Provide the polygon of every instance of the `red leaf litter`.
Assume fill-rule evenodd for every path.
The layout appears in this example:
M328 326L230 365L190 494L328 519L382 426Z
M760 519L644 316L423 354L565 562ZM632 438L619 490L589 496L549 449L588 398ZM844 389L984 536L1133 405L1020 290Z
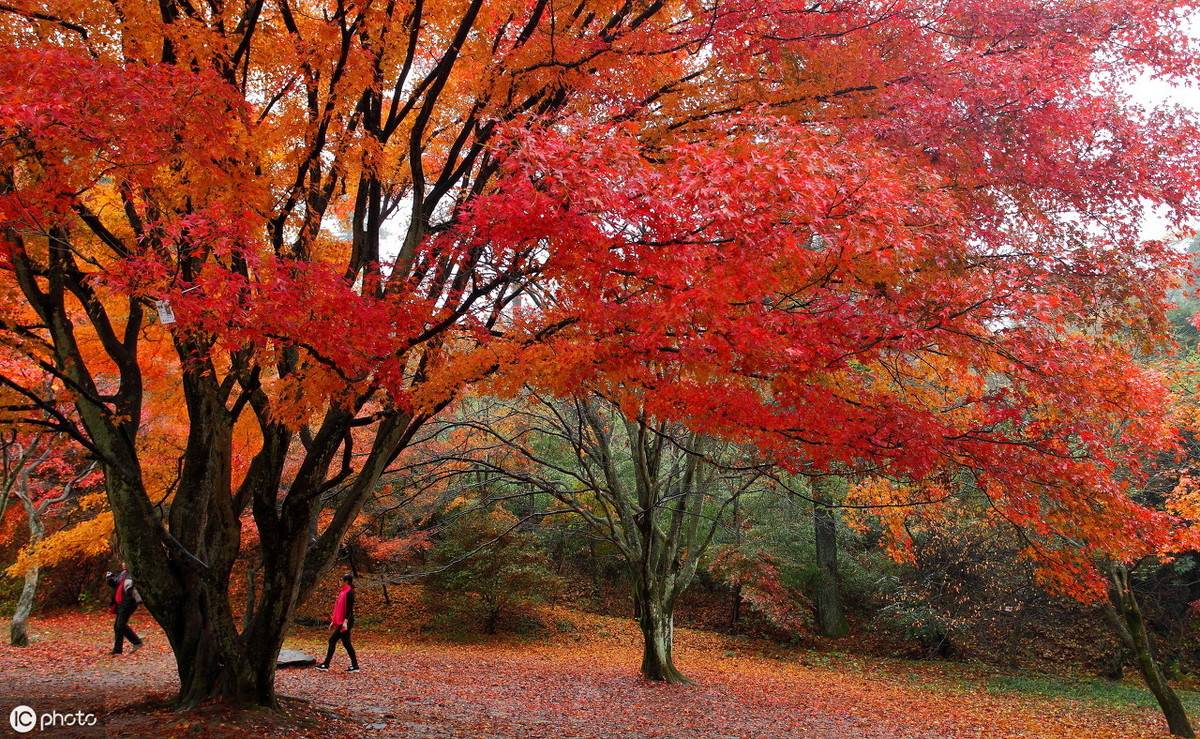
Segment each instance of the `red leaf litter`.
M280 670L277 679L281 710L235 710L219 704L179 713L169 704L177 684L169 644L143 611L135 616L134 626L147 637L147 646L135 654L108 655L111 626L104 614L62 614L33 621L34 642L29 648L0 647L0 678L8 703L29 705L37 711L94 712L96 727L65 731L68 736L242 737L276 735L308 737L393 736L420 737L761 737L765 736L828 737L1142 737L1167 736L1161 716L1151 708L1113 707L1073 700L986 691L986 669L932 662L917 663L806 651L782 651L746 640L681 629L676 640L677 665L698 684L680 687L649 683L637 676L639 634L631 621L553 609L549 623L570 625L536 641L501 638L471 644L449 643L397 629L363 627L357 640L362 672L346 674L340 651L331 671ZM320 656L324 644L321 630L296 628L286 644Z

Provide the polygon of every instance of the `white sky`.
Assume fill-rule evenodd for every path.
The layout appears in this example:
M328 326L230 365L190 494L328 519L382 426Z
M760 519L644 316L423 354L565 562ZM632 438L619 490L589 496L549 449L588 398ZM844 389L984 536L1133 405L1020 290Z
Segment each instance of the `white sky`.
M1173 84L1161 79L1154 79L1147 73L1130 87L1132 98L1149 108L1164 104L1181 105L1194 111L1200 116L1200 81L1185 85ZM1182 238L1200 230L1200 223L1192 223L1184 227L1185 233L1174 232L1164 212L1149 213L1142 227L1142 238L1149 239ZM401 216L389 219L383 226L381 237L381 256L386 260L394 258L399 249L405 225ZM1190 25L1192 37L1200 40L1200 11L1193 14ZM407 213L410 205L406 201L396 213Z
M1145 74L1133 87L1131 91L1133 98L1148 106L1155 106L1163 104L1175 104L1183 106L1200 113L1200 89L1194 84L1186 86L1174 85L1160 79L1154 79ZM1181 236L1177 233L1173 233L1164 213L1156 213L1149 216L1143 225L1142 236L1148 239L1160 239ZM1200 224L1190 224L1193 229L1200 227Z
M1154 79L1145 74L1131 89L1132 96L1138 101L1148 106L1154 106L1162 104L1177 104L1193 110L1200 114L1200 87L1195 83L1184 85L1172 84L1160 79ZM1149 239L1169 238L1181 235L1172 232L1163 213L1151 215L1143 225L1142 237ZM1190 31L1193 38L1200 39L1200 13L1192 13ZM1190 224L1192 230L1200 229L1200 224Z

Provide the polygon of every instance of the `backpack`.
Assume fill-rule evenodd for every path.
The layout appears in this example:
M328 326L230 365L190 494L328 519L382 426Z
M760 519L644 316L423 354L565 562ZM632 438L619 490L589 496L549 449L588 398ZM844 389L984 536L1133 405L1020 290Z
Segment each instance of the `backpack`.
M112 573L106 573L106 582L112 590L110 594L109 610L111 613L115 613L117 609L116 592L120 582L120 578Z

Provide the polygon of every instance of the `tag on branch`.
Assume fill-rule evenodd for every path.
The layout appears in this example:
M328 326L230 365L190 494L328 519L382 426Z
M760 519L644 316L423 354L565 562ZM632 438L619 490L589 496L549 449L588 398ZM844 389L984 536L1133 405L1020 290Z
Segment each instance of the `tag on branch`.
M166 325L173 324L176 320L175 315L169 301L165 300L156 300L156 306L158 315L161 324Z

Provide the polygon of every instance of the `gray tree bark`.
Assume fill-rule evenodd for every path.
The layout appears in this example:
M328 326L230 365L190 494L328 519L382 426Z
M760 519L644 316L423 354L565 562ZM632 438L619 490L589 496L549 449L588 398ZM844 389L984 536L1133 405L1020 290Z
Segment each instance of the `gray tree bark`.
M39 576L40 567L33 566L25 573L24 584L15 609L10 629L10 645L15 646L25 646L29 645L28 630L28 621L34 603Z
M32 456L36 448L36 443L33 448L28 449L22 457L11 491L21 502L25 510L29 529L29 546L34 547L44 539L45 529L41 517L43 512L51 505L69 497L74 487L74 481L68 484L60 494L37 503L33 501L29 488L29 479L33 469L42 463L49 456L49 449L36 459ZM28 630L28 621L34 605L41 568L35 565L25 572L24 584L15 609L10 628L10 645L15 646L25 646L29 645Z

